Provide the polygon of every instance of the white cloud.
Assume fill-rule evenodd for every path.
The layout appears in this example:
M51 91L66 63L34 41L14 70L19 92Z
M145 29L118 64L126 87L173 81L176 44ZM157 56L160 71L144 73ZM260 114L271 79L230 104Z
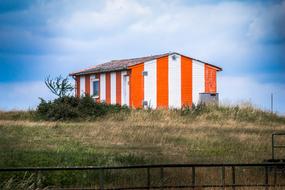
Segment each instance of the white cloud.
M40 97L48 100L54 98L54 97L49 91L43 82L39 81L32 81L30 82L8 83L9 84L4 83L0 83L0 110L13 110L11 109L20 110L27 109L32 108L30 109L36 108L36 107L40 101L39 98Z
M285 95L285 84L274 84L266 83L268 84L261 83L250 77L242 77L238 76L234 77L230 76L220 76L218 82L218 89L220 93L220 98L221 102L231 104L238 104L244 102L249 102L258 107L265 110L270 110L271 94L272 92L274 96L274 111L280 114L285 115L285 103L284 99Z
M132 57L136 54L141 55L159 53L167 51L179 51L200 59L218 64L225 64L219 60L227 60L227 64L247 64L242 59L253 54L256 44L252 44L247 35L249 25L256 16L259 8L252 5L232 2L227 2L215 4L207 4L188 6L181 4L161 1L159 5L155 3L146 3L139 1L107 1L100 9L88 10L80 10L70 13L69 17L56 18L50 22L50 26L58 35L55 41L55 46L59 49L63 49L68 52L85 52L102 53L109 58L117 55L117 51L123 57L128 56Z
M88 10L78 10L71 13L69 17L56 18L52 20L49 20L50 27L55 29L65 36L67 35L77 39L96 39L101 32L103 33L100 35L105 35L109 32L114 32L114 31L124 27L135 20L139 19L143 17L149 13L148 8L141 6L138 2L134 1L120 0L110 0L106 1L100 9ZM94 7L97 6L95 3Z
M62 54L76 54L89 52L94 54L94 57L100 56L110 60L118 55L122 57L131 57L142 55L158 53L162 53L166 51L179 51L187 54L193 57L224 66L245 67L249 64L245 60L253 56L257 49L262 49L259 44L250 39L258 35L266 36L271 33L258 34L261 32L269 30L272 26L271 21L277 18L282 19L282 9L285 3L274 5L262 6L258 4L254 4L238 2L228 2L196 4L186 5L178 1L144 1L108 0L100 2L88 1L83 5L74 2L68 3L61 1L53 1L35 4L32 8L22 13L21 17L26 17L30 18L35 13L46 17L45 26L37 27L35 31L30 26L29 30L35 32L49 33L53 34L44 41L35 34L31 35L35 40L30 39L24 44L40 42L39 48L45 47L44 51L49 51L53 53L58 52ZM54 12L58 7L63 7L62 11ZM48 9L49 14L41 13Z
M283 3L272 5L273 6L261 7L260 8L257 15L253 20L250 25L249 30L247 35L251 38L256 39L254 40L268 41L285 40L285 9L285 1L281 2ZM269 39L267 38L270 37Z

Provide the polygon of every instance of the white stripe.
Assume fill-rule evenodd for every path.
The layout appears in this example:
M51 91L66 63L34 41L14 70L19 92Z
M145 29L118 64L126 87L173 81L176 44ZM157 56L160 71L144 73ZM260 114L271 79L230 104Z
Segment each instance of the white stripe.
M156 108L157 104L157 65L157 61L155 60L147 62L144 63L144 71L148 73L146 74L148 75L144 76L144 101L147 101L148 105L148 107L152 108Z
M121 74L121 99L122 105L126 105L129 106L129 93L128 84L127 86L125 79L124 81L125 77L123 77L127 75L127 71L122 71Z
M116 72L112 72L110 75L111 85L110 84L111 91L110 89L111 96L110 94L111 98L111 104L116 104Z
M122 71L121 74L121 104L124 105L125 104L124 99L124 90L123 77L126 73L126 71Z
M85 76L80 76L80 96L84 96L85 94Z
M105 73L101 73L100 76L100 101L106 101L106 75Z
M199 100L199 93L201 93L205 92L205 87L204 70L204 64L200 62L193 60L193 92L192 96L193 98L193 102L196 106L198 104Z
M168 86L169 104L169 108L181 108L181 56L176 54L174 54L172 55L170 55L168 59L168 75L169 75L168 80L169 88ZM174 56L176 57L174 59L173 55Z

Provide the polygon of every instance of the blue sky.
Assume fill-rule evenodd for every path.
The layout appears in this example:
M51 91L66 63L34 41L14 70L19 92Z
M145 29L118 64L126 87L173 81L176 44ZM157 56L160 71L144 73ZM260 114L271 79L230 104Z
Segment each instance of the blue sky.
M274 107L277 112L285 115L285 1L199 1L147 0L142 1L112 0L101 1L85 0L84 2L77 0L27 0L23 1L13 0L0 0L0 109L5 110L34 108L39 101L37 97L53 98L42 82L46 76L66 75L73 71L101 63L112 59L129 58L175 51L223 67L224 71L219 73L218 86L222 103L233 104L249 102L263 109L270 109L270 93L274 93L275 101Z

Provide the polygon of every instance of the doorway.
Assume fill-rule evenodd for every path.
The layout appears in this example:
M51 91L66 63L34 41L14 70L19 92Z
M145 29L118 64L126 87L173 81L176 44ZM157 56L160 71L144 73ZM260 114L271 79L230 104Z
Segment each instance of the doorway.
M123 92L122 105L126 105L129 106L129 77L128 75L124 75L123 78Z

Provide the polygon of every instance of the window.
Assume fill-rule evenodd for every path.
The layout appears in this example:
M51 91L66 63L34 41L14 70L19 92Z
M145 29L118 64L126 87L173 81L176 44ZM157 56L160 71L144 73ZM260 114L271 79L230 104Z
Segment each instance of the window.
M93 90L92 95L95 97L99 97L99 81L100 80L96 79L92 81Z
M142 72L143 76L148 76L148 72L146 71L144 71Z

